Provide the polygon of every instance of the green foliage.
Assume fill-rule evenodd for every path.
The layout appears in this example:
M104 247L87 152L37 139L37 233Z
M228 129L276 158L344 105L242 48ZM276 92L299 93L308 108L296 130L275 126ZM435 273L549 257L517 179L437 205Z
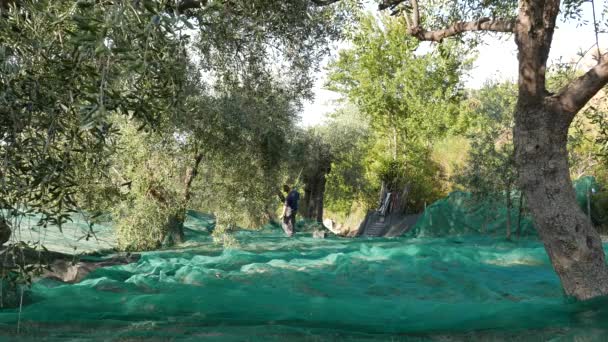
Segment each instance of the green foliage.
M481 197L501 195L506 191L510 191L514 187L516 175L514 157L514 152L512 142L507 142L501 145L497 144L497 140L506 139L498 136L496 131L485 131L471 141L471 148L469 156L469 163L462 176L462 183L476 195Z
M591 208L591 216L594 224L598 229L599 233L604 235L608 233L608 191L605 189L600 189L599 193L592 195ZM587 208L582 209L586 212Z
M266 171L260 167L259 160L249 159L244 156L232 159L228 160L222 158L208 159L202 167L200 176L193 189L192 207L198 210L212 213L216 216L218 231L230 232L238 227L245 228L258 228L271 217L276 205L276 187L279 182L279 169Z
M516 173L512 137L513 114L516 98L515 84L509 83L499 83L495 84L489 83L479 90L472 92L468 101L471 114L475 119L475 125L469 128L468 136L471 145L469 155L469 161L462 174L457 176L458 181L478 197L496 197L501 198L505 192L509 192L515 188Z
M68 213L78 207L78 200L86 201L78 192L80 182L103 169L108 157L112 152L109 146L116 133L110 118L114 112L136 119L143 125L153 124L158 121L158 114L166 112L178 104L183 76L185 53L184 45L177 33L168 31L175 18L165 17L157 23L161 8L157 6L136 9L129 1L108 2L68 1L23 1L3 13L3 18L0 22L0 88L2 92L0 99L0 148L2 177L4 181L0 190L1 206L11 216L20 216L32 213L42 213L40 224L45 227L49 224L60 226L68 220ZM81 184L80 189L86 188L86 184Z
M208 183L198 199L206 195L205 207L217 212L240 213L239 222L254 216L259 219L269 200L261 200L272 192L284 153L282 148L293 125L300 99L309 95L311 82L310 73L326 51L326 44L340 35L339 23L348 21L347 5L320 7L307 0L285 3L263 1L233 2L210 2L203 7L180 13L171 1L31 1L27 0L3 10L0 26L0 148L2 185L0 192L0 205L17 225L22 215L42 213L40 225L62 225L76 209L94 217L111 209L118 221L122 247L132 249L153 247L165 233L162 215L181 216L185 207L182 194L185 167L192 164L193 150L204 155L204 169L219 181ZM155 220L144 228L146 212ZM149 195L155 189L163 199ZM116 115L128 118L132 122L125 122ZM128 192L122 184L131 184ZM141 235L143 240L129 241ZM147 135L140 130L155 132Z
M438 46L436 50L424 54L416 53L419 43L415 38L409 38L405 26L398 18L382 17L380 23L374 16L368 15L362 18L359 30L354 33L352 39L355 46L351 49L341 51L338 60L331 64L329 82L330 88L345 95L348 100L355 104L364 115L370 118L370 123L375 130L395 140L392 144L392 149L398 149L395 145L404 145L411 142L425 143L446 133L458 115L458 106L461 96L462 87L460 77L469 63L461 59L463 53L457 45L443 44Z
M440 172L440 178L442 186L441 191L443 193L448 193L457 189L458 185L455 181L457 174L465 168L469 161L469 157L471 141L463 135L449 135L434 144L432 148L431 157L434 162L439 166Z
M579 115L572 124L569 133L569 139L568 143L571 175L575 180L592 174L602 186L596 187L597 193L592 196L591 209L591 215L594 223L602 233L608 232L608 194L605 188L608 183L608 172L606 167L608 163L608 119L608 108L606 102L606 93L602 90L583 110L583 115ZM582 210L587 211L586 206Z
M583 110L582 115L577 116L570 127L568 144L570 157L571 173L574 178L579 178L585 175L595 175L598 180L603 184L608 183L608 175L606 172L606 165L608 165L608 125L606 120L608 117L608 109L606 101L606 94L603 90L596 97L595 96Z
M370 15L362 15L358 30L352 32L353 47L340 52L340 56L330 67L329 85L331 89L342 93L348 101L355 105L365 120L371 125L363 163L371 189L378 192L383 181L393 191L401 192L405 188L409 189L408 204L411 209L418 210L441 194L442 185L438 182L439 166L430 158L433 143L461 130L466 126L461 117L462 84L459 78L467 70L470 61L463 59L464 54L461 45L450 43L440 44L430 51L419 52L419 42L408 35L402 19L383 16L379 20ZM376 205L377 197L367 194L369 206ZM345 202L342 207L349 207Z
M120 214L115 215L115 223L114 228L116 233L118 246L118 250L135 251L151 250L161 247L164 240L168 233L168 220L172 210L158 203L155 199L143 197L135 197L128 201L123 202L114 210L120 210Z
M375 205L377 194L373 192L373 188L371 180L367 178L367 171L364 162L367 155L372 136L372 133L366 119L362 117L356 108L348 107L337 111L330 116L330 121L325 125L318 128L330 148L332 156L331 171L327 176L325 203L326 208L331 212L349 214L355 202L362 202L366 207Z
M117 237L118 247L123 250L144 250L156 248L162 244L167 236L169 228L169 219L173 216L185 216L185 207L182 199L183 185L181 181L184 173L186 156L185 149L173 136L138 131L134 124L125 120L117 120L121 134L117 144L119 151L113 157L111 169L111 174L114 188L121 192L118 198L113 198L114 204L111 209Z
M293 131L296 118L295 109L288 94L275 86L270 79L264 83L262 79L255 89L242 87L214 98L205 98L196 109L201 115L192 117L190 124L193 142L202 150L204 156L200 174L195 183L193 204L200 210L215 213L218 218L219 226L257 227L267 219L276 200L275 192L282 176L283 165L289 153L288 140Z
M252 1L211 2L206 8L192 12L193 18L200 26L195 45L200 54L202 68L213 76L212 80L219 83L211 86L230 87L241 82L256 85L259 78L278 74L283 85L294 96L311 96L310 90L314 80L310 72L326 52L329 41L340 39L342 23L349 22L351 1L345 1L337 6L319 6L308 0L295 0L288 2L256 0Z

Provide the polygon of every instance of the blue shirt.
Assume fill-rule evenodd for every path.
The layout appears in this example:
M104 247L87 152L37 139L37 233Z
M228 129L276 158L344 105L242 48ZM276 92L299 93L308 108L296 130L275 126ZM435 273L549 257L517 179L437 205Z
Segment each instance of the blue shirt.
M295 211L298 210L298 204L300 196L300 195L296 190L292 190L288 195L286 198L286 205Z

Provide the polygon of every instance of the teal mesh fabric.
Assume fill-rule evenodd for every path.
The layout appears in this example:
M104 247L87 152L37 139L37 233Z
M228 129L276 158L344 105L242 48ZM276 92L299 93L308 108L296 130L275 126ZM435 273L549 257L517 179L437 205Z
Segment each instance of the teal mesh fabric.
M510 211L507 210L505 196L498 198L477 198L469 193L456 191L445 198L437 201L428 207L408 235L419 237L439 237L465 235L484 235L500 237L505 237L507 230L507 218L510 214L512 237L525 237L536 236L533 220L526 211L525 206L520 220L519 213L519 193L512 193L512 207ZM587 200L593 201L592 189L599 190L599 186L593 177L583 177L573 182L577 201L581 209L587 213ZM590 196L586 196L589 190Z
M278 227L267 227L261 231L236 233L240 248L225 250L211 243L209 234L204 231L188 231L193 241L177 249L146 253L135 263L98 269L79 284L65 284L49 280L37 281L28 293L28 302L20 314L20 336L16 335L18 309L0 310L0 340L37 340L196 341L304 341L337 340L510 340L516 338L527 340L554 340L590 337L594 340L607 338L608 303L576 304L565 299L542 245L533 239L510 242L485 236L439 238L351 239L313 239L309 233L298 233L295 238L285 238Z
M313 239L310 232L298 232L294 238L286 238L279 226L266 226L257 231L242 231L235 234L238 248L225 249L213 243L210 233L214 221L208 216L192 213L188 217L187 243L174 249L144 253L138 262L98 269L78 284L66 284L51 280L38 280L26 293L26 304L20 313L18 309L0 309L0 340L15 341L337 341L345 340L366 341L547 341L608 341L608 299L578 303L565 298L542 244L535 238L528 218L522 239L511 241L504 240L503 221L488 222L483 231L474 223L482 221L487 204L471 204L469 194L457 193L429 207L421 223L428 222L427 230L418 229L416 235L389 239L377 238L341 238Z
M427 208L408 235L420 237L438 237L464 235L483 235L505 237L507 228L507 215L510 214L512 236L517 236L519 221L519 235L523 237L536 235L532 220L525 212L519 220L519 197L514 195L513 200L514 206L508 211L503 199L479 199L466 192L452 192L449 196L434 203Z

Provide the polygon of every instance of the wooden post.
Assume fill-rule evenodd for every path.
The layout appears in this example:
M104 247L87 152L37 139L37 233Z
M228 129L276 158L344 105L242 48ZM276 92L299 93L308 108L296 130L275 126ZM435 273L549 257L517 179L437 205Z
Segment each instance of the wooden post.
M511 238L511 209L512 205L511 200L511 185L510 183L507 185L506 196L506 238L509 239Z
M592 222L591 217L591 207L590 200L591 202L590 196L591 198L591 193L590 186L587 186L586 196L587 200L587 215L590 222Z
M517 238L519 239L521 236L521 222L522 214L523 208L522 210L523 204L523 199L524 197L523 192L520 192L519 204L518 211L517 231Z

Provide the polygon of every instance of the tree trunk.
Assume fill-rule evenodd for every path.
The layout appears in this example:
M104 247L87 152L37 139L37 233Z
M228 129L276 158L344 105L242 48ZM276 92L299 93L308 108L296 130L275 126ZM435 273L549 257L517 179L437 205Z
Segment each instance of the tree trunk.
M324 202L324 195L326 180L325 174L321 174L319 181L319 185L317 190L316 199L317 204L316 207L316 221L320 223L323 222Z
M518 19L500 20L485 18L469 22L457 22L444 29L429 31L420 26L418 2L411 0L411 19L406 18L409 34L422 40L436 41L468 31L514 32L518 51L519 76L517 105L515 112L514 141L519 185L525 195L540 236L567 295L583 300L608 294L608 273L600 237L577 204L569 173L568 157L566 145L568 128L575 116L591 98L608 83L608 57L599 58L597 64L583 75L570 82L554 95L546 90L546 68L561 0L518 0ZM383 1L380 5L390 7L391 1Z
M4 243L8 242L12 233L10 226L6 220L2 217L0 217L0 248Z
M315 220L318 222L322 222L323 218L323 195L321 192L317 194L316 199L316 205Z
M518 98L515 112L514 141L520 187L526 196L529 208L535 221L538 232L566 294L584 300L608 294L608 271L600 237L576 202L575 194L569 174L567 146L567 131L574 117L580 109L605 83L602 78L606 71L603 65L571 83L556 95L549 94L546 89L546 66L560 5L558 0L535 1L521 0L515 37L518 48L519 74L518 85Z
M183 226L185 219L185 209L180 211L178 214L174 214L169 217L167 222L168 232L168 236L163 243L165 245L170 245L183 243L185 240L185 236Z
M184 189L182 201L182 206L176 214L170 216L168 220L168 230L169 238L172 243L182 243L185 241L184 226L188 204L190 199L191 191L191 186L195 178L198 174L198 169L203 157L202 153L196 153L193 166L187 169L184 179Z
M324 196L326 181L326 176L331 170L331 165L328 160L325 164L321 164L317 169L315 174L304 178L305 188L305 192L303 200L303 204L301 207L302 216L309 219L313 219L318 222L322 222L324 209Z
M379 199L379 203L378 208L382 207L382 205L386 196L387 191L388 193L388 188L385 181L382 181L380 193Z
M407 183L404 187L399 197L396 207L397 207L397 211L399 214L406 215L407 213L407 198L409 193L410 187L410 183Z
M514 141L520 186L526 196L528 205L535 220L537 229L555 270L560 278L566 294L583 300L608 294L608 271L600 237L576 202L575 194L569 174L567 147L567 132L569 124L557 119L560 113L556 113L549 109L547 105L531 109L518 105L515 116Z
M512 207L511 194L511 186L510 181L507 186L506 193L506 238L509 239L511 238L511 211Z
M312 195L313 191L313 185L310 179L305 179L304 195L301 203L300 208L301 215L305 218L309 218L312 216L312 212L313 206L311 202Z
M184 197L184 202L188 202L190 198L190 192L192 183L195 178L198 174L198 169L203 157L202 153L197 153L195 157L195 161L193 166L187 170L186 175L184 179L184 186L185 184L183 199Z
M519 239L521 236L521 221L522 215L523 199L524 197L522 192L520 192L518 210L517 230L517 238Z

